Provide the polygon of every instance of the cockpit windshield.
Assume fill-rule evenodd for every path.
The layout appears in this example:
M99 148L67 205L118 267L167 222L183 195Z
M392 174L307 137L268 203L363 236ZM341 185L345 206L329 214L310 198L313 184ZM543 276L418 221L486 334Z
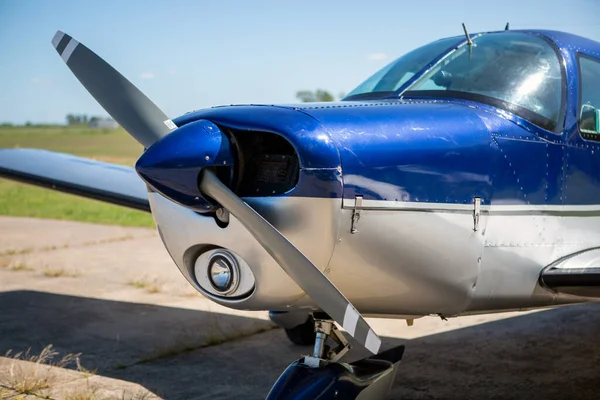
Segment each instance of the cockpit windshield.
M552 131L560 131L563 111L563 77L559 59L557 53L549 42L537 35L515 32L502 32L482 35L474 38L472 47L465 44L452 51L400 93L394 91L393 96L410 97L453 98L470 100L486 103L513 113L531 121L535 124ZM374 76L387 69L381 76L379 82L385 81L387 73L395 68L393 64L401 62L409 53ZM397 90L407 79L398 78L396 86L387 85ZM346 99L358 98L362 97L353 92ZM438 41L414 51L424 50ZM377 88L379 83L375 83L372 88ZM390 97L389 91L387 95L378 98Z
M377 72L348 94L344 100L365 99L380 99L394 94L404 84L417 73L433 62L444 53L460 44L465 38L456 37L439 40L418 48L406 54L392 62Z

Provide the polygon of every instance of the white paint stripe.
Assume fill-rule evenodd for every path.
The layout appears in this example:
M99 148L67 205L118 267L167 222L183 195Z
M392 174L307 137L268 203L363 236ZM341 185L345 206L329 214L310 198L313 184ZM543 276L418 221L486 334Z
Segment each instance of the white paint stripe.
M370 328L365 343L365 347L374 354L378 354L381 344L381 340Z
M447 211L473 211L473 203L465 204L430 202L408 202L377 200L364 200L361 209L366 210L374 210L383 209L388 210L392 209L397 210L402 210ZM573 212L600 211L600 204L592 205L539 205L517 204L495 204L489 205L481 204L481 211L486 212L525 212L529 211L566 212ZM354 199L343 199L345 209L352 209L354 206Z
M56 49L58 45L62 39L64 37L65 33L61 31L57 31L52 40L52 44Z
M80 43L74 39L71 39L65 48L61 56L65 63L67 63L70 57L78 45Z
M558 212L571 211L578 211L582 212L589 211L596 211L600 210L600 205L499 205L493 204L487 208L491 211L554 211Z
M354 337L355 332L359 317L359 314L350 303L348 303L344 316L343 324L342 325L345 330L353 337Z
M171 120L169 119L163 122L169 129L173 130L177 128L176 124Z
M367 200L363 199L363 203L361 209L387 209L410 210L453 210L464 211L468 210L472 211L473 204L440 203L424 202L408 202L398 201L376 200ZM344 208L353 208L355 203L354 199L343 199ZM485 207L483 204L481 208Z
M318 368L320 365L320 360L321 359L310 356L305 356L304 359L304 364L310 368Z

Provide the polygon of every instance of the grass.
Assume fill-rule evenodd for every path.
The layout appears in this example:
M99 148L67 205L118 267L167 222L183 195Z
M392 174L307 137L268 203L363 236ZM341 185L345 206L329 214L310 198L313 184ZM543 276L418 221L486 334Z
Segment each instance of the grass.
M90 388L88 383L87 387L73 390L63 395L63 400L100 400L97 389L93 388Z
M134 239L134 236L130 235L122 235L124 236L113 237L100 240L88 241L82 243L81 246L89 246L101 244L120 242ZM36 249L32 247L21 249L10 249L0 252L0 261L4 257L9 257L11 256L28 254L34 252ZM70 248L70 244L64 244L62 245L45 246L37 251L47 252Z
M37 355L30 355L30 351L14 353L10 350L3 357L29 362L25 363L12 362L7 373L0 374L0 399L20 399L75 400L148 400L157 398L154 394L142 388L138 389L136 392L122 391L120 395L113 394L109 396L103 395L101 391L89 378L96 375L96 371L90 371L82 366L80 360L81 354L67 354L57 361L53 361L59 352L54 351L52 345L48 345ZM85 385L66 391L60 390L60 394L56 392L57 378L57 372L49 367L55 367L64 368L75 363L75 370L79 372L85 380Z
M53 374L49 373L47 368L40 368L43 366L53 366L64 367L74 362L79 365L79 354L68 354L56 363L53 361L58 353L54 351L52 345L48 345L41 351L39 355L30 355L29 351L17 353L13 353L9 350L4 357L31 362L27 365L13 363L10 367L8 373L3 376L0 385L4 390L10 390L22 395L31 395L43 398L49 398L44 394L44 390L49 389L54 382L56 378Z
M143 147L122 129L99 130L85 127L69 127L65 126L23 127L0 127L0 148L37 148L72 154L80 156L127 165L133 165L142 152Z
M145 279L138 279L136 280L132 280L128 281L128 285L140 289L145 289L149 293L153 294L158 293L162 291L161 285L159 283L157 279L152 281Z
M62 268L56 269L50 268L46 268L42 270L42 274L47 277L51 277L55 278L60 277L77 277L81 274L75 271L66 270Z
M8 269L14 271L31 271L34 269L23 263L17 263L15 264L9 264Z
M74 196L28 185L0 179L0 215L25 217L46 218L128 226L136 226L153 227L153 220L150 214L89 199Z
M48 218L130 226L153 226L153 221L150 214L92 200L6 180L0 178L0 215L27 217ZM142 147L122 129L110 130L99 130L83 127L0 127L0 148L36 148L62 152L109 162L132 166L142 151Z
M9 256L27 254L33 252L34 249L32 248L26 248L24 249L17 249L19 250L14 249L10 249L3 252L0 252L0 256Z

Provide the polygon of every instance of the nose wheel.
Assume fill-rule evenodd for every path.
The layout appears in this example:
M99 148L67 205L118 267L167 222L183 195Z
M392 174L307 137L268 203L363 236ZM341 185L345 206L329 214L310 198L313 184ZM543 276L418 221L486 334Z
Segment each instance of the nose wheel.
M360 399L386 399L394 379L396 370L404 352L404 346L398 346L373 356L351 363L339 361L351 348L349 342L331 319L321 315L316 315L308 321L313 322L313 336L314 346L312 354L305 356L294 362L283 372L268 394L267 399L293 400Z

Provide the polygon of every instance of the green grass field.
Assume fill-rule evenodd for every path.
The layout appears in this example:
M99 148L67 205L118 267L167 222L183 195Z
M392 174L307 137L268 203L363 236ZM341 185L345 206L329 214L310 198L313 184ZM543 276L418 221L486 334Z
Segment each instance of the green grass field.
M75 196L6 180L0 178L0 215L21 216L44 218L63 219L130 226L153 226L153 221L150 214ZM66 127L58 126L44 127L33 126L29 127L0 127L0 148L38 148L67 153L99 160L132 166L142 151L142 147L122 129L110 130L93 129L85 127Z

